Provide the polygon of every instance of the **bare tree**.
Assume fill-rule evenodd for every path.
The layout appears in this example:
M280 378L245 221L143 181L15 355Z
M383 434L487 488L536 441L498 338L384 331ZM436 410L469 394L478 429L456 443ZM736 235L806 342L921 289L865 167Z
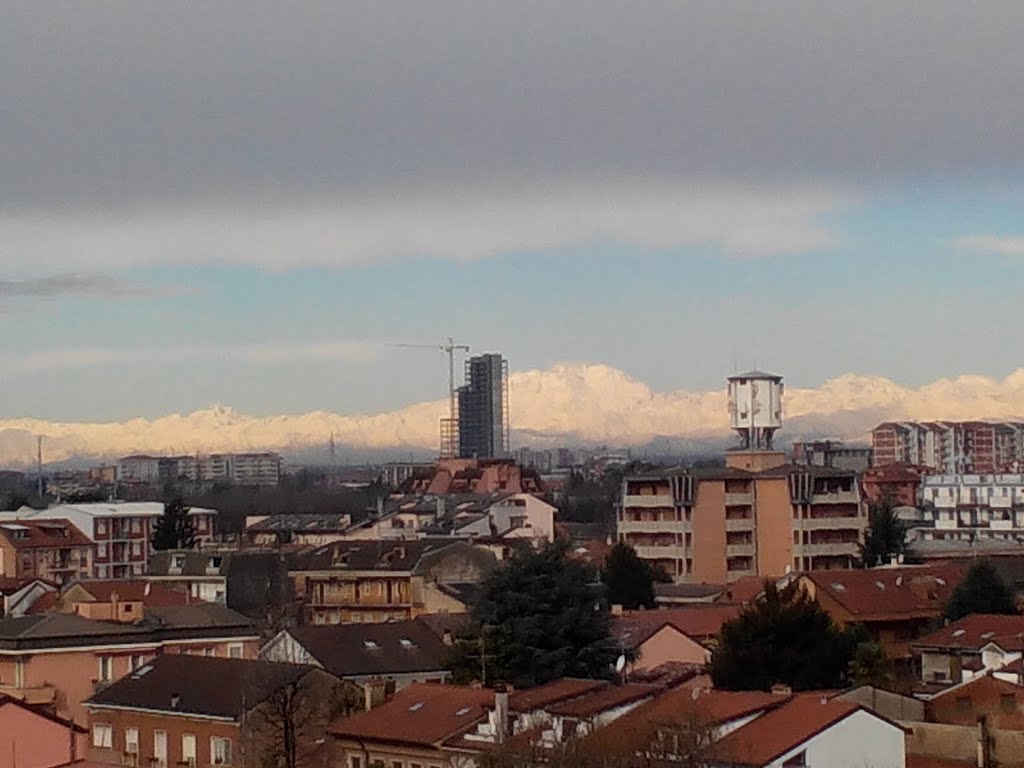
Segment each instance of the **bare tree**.
M247 749L246 766L262 768L317 768L326 761L326 749L323 738L327 727L336 719L353 713L361 708L362 698L357 687L318 670L314 670L280 687L246 714L242 737Z

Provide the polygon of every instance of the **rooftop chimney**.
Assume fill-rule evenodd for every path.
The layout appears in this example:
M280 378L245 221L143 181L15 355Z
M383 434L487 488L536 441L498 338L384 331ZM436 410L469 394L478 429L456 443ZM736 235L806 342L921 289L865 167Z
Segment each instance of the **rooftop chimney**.
M172 693L170 701L170 705L171 709L176 710L179 708L180 702L180 695L176 693Z
M495 722L495 735L497 743L503 743L507 735L508 726L509 708L508 692L504 686L499 684L495 689L495 708L494 712Z

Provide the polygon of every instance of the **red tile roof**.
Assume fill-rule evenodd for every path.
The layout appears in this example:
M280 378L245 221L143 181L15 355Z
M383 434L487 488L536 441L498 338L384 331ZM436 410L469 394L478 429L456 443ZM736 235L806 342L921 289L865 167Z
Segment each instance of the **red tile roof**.
M139 579L114 580L89 580L76 582L72 586L78 586L85 590L98 602L110 602L116 592L120 601L142 602L149 607L174 606L202 602L198 599L191 599L185 591L175 590L158 583Z
M0 532L16 549L87 547L93 544L75 525L64 519L40 521L30 520L6 520L0 523Z
M510 711L527 713L543 709L564 700L580 696L598 689L607 684L601 681L571 678L563 678L532 688L512 692L509 697L509 705Z
M584 695L555 704L546 708L547 712L553 715L586 718L652 697L663 690L660 686L632 683L621 685L607 684L598 689Z
M721 595L717 598L716 603L734 603L743 605L753 600L764 592L766 578L757 576L745 576L728 585Z
M862 708L853 702L823 697L820 693L796 694L784 704L762 715L749 723L727 735L713 745L711 752L714 759L735 765L752 766L764 766Z
M993 691L998 692L1024 696L1024 688L1018 684L998 678L990 672L976 677L964 683L953 685L934 695L932 701L940 699L948 695L959 697L981 691L980 696L985 697Z
M912 566L892 568L812 571L804 574L803 578L809 580L817 591L822 591L858 620L863 621L931 617L939 615L967 571L964 564L943 563L929 566Z
M1004 650L1024 650L1024 616L1016 615L973 614L963 618L915 641L915 647L956 648L978 650L989 643L995 643Z
M26 613L33 614L39 614L44 613L52 608L57 604L59 597L57 591L44 593L29 606Z
M668 609L626 611L621 616L613 617L612 633L616 638L634 648L644 642L666 625L670 625L694 640L701 641L717 636L721 629L722 624L737 617L741 608L736 605L695 605Z
M781 706L791 698L791 694L775 694L759 692L730 692L693 688L678 688L663 693L588 736L583 745L586 752L598 755L634 755L637 749L643 749L654 740L658 729L668 724L681 724L693 719L706 726L718 725Z
M433 684L414 684L396 694L392 700L374 709L339 721L328 730L337 737L435 747L446 739L459 733L483 719L494 700L494 694L491 690Z

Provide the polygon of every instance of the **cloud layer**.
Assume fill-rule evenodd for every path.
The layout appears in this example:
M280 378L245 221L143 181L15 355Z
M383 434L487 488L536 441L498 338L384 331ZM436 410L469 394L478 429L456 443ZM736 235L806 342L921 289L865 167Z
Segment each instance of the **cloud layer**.
M15 465L31 463L37 434L44 435L48 462L77 457L115 457L132 452L179 453L275 449L291 454L326 445L332 432L339 443L366 451L403 448L430 451L437 445L438 420L446 411L445 401L415 404L401 410L369 416L351 416L320 411L299 415L256 418L220 406L190 414L103 424L57 423L25 419L0 422L0 461ZM512 426L521 443L601 443L613 445L641 445L656 438L727 439L726 398L723 391L658 393L619 370L604 365L562 364L547 370L516 373L511 376ZM1024 416L1024 372L1024 368L1001 380L976 375L940 380L918 388L907 388L885 378L848 374L826 382L820 388L787 390L785 406L789 434L864 440L872 426L885 419L944 419L1019 418Z

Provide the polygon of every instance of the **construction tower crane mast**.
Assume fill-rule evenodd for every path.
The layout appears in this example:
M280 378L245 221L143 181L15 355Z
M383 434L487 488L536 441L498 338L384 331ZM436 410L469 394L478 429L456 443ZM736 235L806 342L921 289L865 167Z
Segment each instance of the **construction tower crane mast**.
M455 359L456 351L470 352L470 345L455 343L452 337L448 337L445 343L439 344L423 344L401 343L393 346L405 348L438 349L446 353L448 357L448 384L449 406L448 426L449 434L446 442L444 435L444 429L442 429L442 455L453 453L453 446L452 429L457 435L456 418Z

